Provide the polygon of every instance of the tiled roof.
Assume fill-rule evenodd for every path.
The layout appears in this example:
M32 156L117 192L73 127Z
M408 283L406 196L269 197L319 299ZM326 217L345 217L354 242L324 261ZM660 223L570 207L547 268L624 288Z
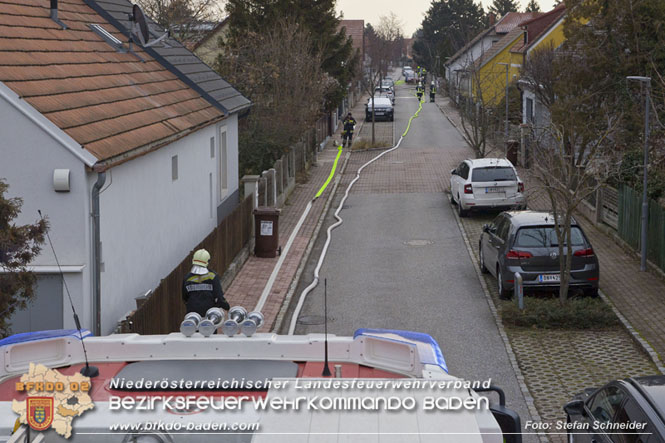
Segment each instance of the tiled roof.
M0 0L0 80L43 115L59 127L98 159L109 163L126 160L144 150L158 147L223 118L224 114L205 100L141 48L134 44L134 50L145 62L130 53L120 53L89 28L89 24L98 24L126 44L127 39L81 0L59 0L59 17L69 28L64 30L50 18L50 0L22 0L21 4L4 0Z
M526 29L527 35L526 40L515 45L511 50L513 52L526 52L538 38L554 26L565 13L566 11L565 3L561 3L552 10L533 19L527 21L519 25L524 29Z
M209 39L217 34L219 30L226 26L228 21L228 16L221 21L212 29L206 33L203 37L196 42L191 45L191 50L194 51L201 46L206 43Z
M499 20L495 26L496 32L499 34L506 34L518 26L529 20L533 19L543 14L544 13L538 12L526 12L522 13L514 12L508 12Z
M484 53L482 57L475 61L474 65L478 68L483 66L509 45L514 43L516 38L517 38L525 32L519 27L516 27L503 37L496 43L490 47L488 51Z
M495 26L490 26L492 27L488 28L481 32L475 37L465 45L446 61L445 66L453 62L465 53L471 48L480 40L489 34L494 31Z
M158 44L148 49L147 52L164 64L168 65L181 79L197 90L220 109L231 113L244 111L251 106L251 102L227 82L216 72L187 49L179 42L172 38L167 38L164 45ZM132 3L128 0L85 0L85 2L123 31L131 28L129 17L132 11ZM165 32L148 17L149 28L152 36L158 37Z

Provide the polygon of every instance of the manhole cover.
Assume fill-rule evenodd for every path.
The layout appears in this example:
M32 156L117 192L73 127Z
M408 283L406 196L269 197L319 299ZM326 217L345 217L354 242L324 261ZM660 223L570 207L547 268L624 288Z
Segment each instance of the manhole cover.
M415 240L405 241L404 243L405 245L415 247L426 246L434 244L434 242L430 240L416 239Z
M308 316L303 316L298 319L297 323L304 325L320 325L324 324L324 316L316 315L306 315Z

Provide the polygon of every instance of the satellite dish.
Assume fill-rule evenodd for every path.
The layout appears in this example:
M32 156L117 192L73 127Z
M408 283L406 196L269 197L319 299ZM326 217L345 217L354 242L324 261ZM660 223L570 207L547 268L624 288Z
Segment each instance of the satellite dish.
M133 24L131 32L137 36L140 44L144 46L149 42L150 38L149 30L145 16L139 5L133 4L132 19Z

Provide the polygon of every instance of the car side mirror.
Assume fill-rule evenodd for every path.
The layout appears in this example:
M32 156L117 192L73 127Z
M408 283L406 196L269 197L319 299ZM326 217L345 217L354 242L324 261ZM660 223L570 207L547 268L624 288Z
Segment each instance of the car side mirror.
M451 175L457 175L457 173L456 169L453 169L450 171Z
M566 413L570 416L576 416L574 415L582 416L586 415L584 404L584 400L574 400L566 404L563 408Z
M490 225L488 224L484 224L482 228L483 232L489 233L490 231Z

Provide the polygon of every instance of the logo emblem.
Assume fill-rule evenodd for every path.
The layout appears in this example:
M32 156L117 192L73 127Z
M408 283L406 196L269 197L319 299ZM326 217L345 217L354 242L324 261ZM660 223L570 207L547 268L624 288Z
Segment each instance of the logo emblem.
M550 256L553 260L557 259L558 255L558 253L556 252L552 252L551 251Z
M54 404L54 397L27 397L27 420L30 427L36 431L43 431L47 429L51 426L53 420Z

